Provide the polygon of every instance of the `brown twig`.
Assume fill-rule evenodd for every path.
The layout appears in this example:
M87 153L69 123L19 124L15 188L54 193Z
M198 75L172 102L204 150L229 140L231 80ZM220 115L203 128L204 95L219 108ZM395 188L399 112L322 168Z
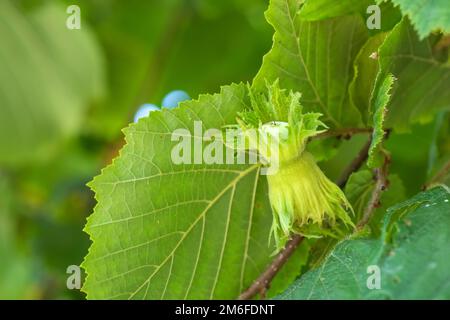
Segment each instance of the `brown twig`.
M369 139L364 145L360 151L357 156L343 172L337 182L337 184L340 188L344 188L351 174L359 170L368 157L368 153L372 142L372 138L369 138Z
M382 193L389 187L388 175L388 171L389 165L391 160L389 155L385 153L385 160L382 167L375 170L375 174L376 182L374 190L373 190L371 198L364 212L362 219L358 222L357 226L357 230L361 230L369 221L376 209L380 207L381 204L380 201Z
M450 47L450 35L446 34L448 35L444 35L437 43L434 47L433 50L434 53L436 53Z
M264 299L267 291L270 287L270 283L281 268L287 261L291 255L295 252L295 250L302 241L303 237L299 235L293 235L290 241L286 245L284 249L278 254L270 265L253 283L253 284L238 297L239 300L246 300L250 299L259 294L262 299Z
M332 137L344 138L347 139L351 138L354 134L372 133L374 129L368 128L347 128L343 129L329 130L327 131L319 134L311 138L314 140Z

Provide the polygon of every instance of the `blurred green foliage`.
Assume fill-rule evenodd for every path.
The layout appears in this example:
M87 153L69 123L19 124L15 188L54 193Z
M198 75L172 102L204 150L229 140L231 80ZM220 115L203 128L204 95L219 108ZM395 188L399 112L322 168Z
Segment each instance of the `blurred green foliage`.
M127 126L140 104L148 102L160 104L163 96L170 90L184 89L194 98L200 93L216 92L222 84L241 81L250 81L260 66L262 57L271 45L271 28L265 22L263 13L268 3L264 0L238 1L186 0L133 0L129 1L109 0L82 0L77 2L81 9L81 30L66 29L67 9L74 1L56 0L2 1L0 16L0 133L0 299L70 299L84 298L80 292L66 289L66 268L70 265L79 265L88 249L89 239L82 229L95 204L93 195L86 185L117 153L123 142L121 129Z

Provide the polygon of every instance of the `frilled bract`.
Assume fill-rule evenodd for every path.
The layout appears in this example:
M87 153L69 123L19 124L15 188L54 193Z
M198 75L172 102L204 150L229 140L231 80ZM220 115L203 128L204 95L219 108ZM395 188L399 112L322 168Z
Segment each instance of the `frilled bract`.
M239 114L237 121L242 132L242 136L247 140L246 148L255 150L263 157L265 165L270 167L267 173L267 178L269 189L269 196L273 214L272 234L275 240L277 251L281 250L289 239L291 232L301 234L307 237L319 237L326 234L332 235L338 232L337 225L354 227L348 214L352 209L341 189L327 178L318 166L312 155L305 150L308 139L324 131L319 128L326 129L326 125L319 120L321 113L304 113L300 101L301 94L280 89L278 82L268 86L268 95L254 93L250 87L251 108Z

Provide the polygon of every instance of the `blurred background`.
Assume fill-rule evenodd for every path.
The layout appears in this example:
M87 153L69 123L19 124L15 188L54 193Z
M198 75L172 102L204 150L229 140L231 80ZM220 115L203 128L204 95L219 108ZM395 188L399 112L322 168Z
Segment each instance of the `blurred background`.
M121 130L131 122L136 111L144 103L161 104L162 97L171 90L182 89L195 99L201 93L217 93L221 85L251 80L261 65L262 57L271 48L273 31L263 17L269 0L76 0L0 0L0 299L84 299L83 293L66 288L67 266L80 264L89 247L89 239L82 229L95 204L94 194L85 185L116 157L124 142ZM411 133L393 136L387 144L395 159L393 166L405 197L417 193L433 169L427 165L437 153L434 142L445 118L444 113L435 122L416 126ZM342 143L322 164L330 178L336 178L364 143L365 136ZM69 30L66 26L68 7L74 4L80 6L81 30ZM331 141L327 147L340 145L335 141Z
M67 266L80 264L89 246L89 239L82 230L86 219L95 204L94 198L86 184L117 155L123 143L122 129L132 122L134 113L144 102L160 105L164 94L176 89L186 90L193 99L200 93L215 93L223 85L233 82L250 81L259 68L263 55L271 46L272 28L265 23L264 14L268 0L223 1L211 0L80 0L75 1L43 0L0 0L0 299L79 299L84 297L79 291L66 289ZM77 4L81 10L81 30L68 30L66 25L68 5Z

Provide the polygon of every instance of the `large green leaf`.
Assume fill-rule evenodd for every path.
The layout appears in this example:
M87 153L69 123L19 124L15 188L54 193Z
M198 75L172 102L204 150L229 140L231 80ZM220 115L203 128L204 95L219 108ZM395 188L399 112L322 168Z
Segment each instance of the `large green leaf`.
M103 87L103 69L101 55L86 26L82 25L82 30L67 30L66 25L67 15L62 7L52 4L46 5L33 12L26 14L21 12L9 1L0 1L0 38L2 42L0 49L0 81L3 85L0 89L0 147L4 152L0 152L0 164L15 165L46 158L57 145L75 133L80 128L89 100L101 94Z
M450 252L450 197L448 189L439 187L422 193L407 201L389 209L385 222L383 234L379 239L368 239L346 240L338 244L335 249L331 252L321 266L306 273L278 298L283 299L425 299L450 299L450 263L448 259ZM367 285L368 277L373 275L367 271L369 266L377 266L381 273L381 289L369 289ZM395 225L391 224L393 217L400 219ZM392 227L396 228L393 232Z
M435 52L433 48L437 40L434 36L421 41L412 28L408 19L401 21L387 37L384 43L379 50L380 68L377 83L378 88L389 73L393 74L398 80L393 88L391 101L388 107L389 111L386 121L386 126L406 129L414 122L430 120L438 110L450 110L450 70L450 66L447 62L447 54L443 52Z
M419 34L421 39L425 38L427 36L433 31L439 30L448 33L450 32L450 7L447 0L391 0L394 4L399 6L403 14L409 16ZM378 2L387 1L385 0L378 0Z
M361 124L361 116L357 108L350 103L348 92L348 88L353 76L353 62L360 49L367 39L367 29L362 18L358 16L346 16L314 22L305 21L299 13L303 0L271 0L269 9L266 13L266 17L275 29L274 42L272 49L264 58L262 67L254 81L254 86L261 91L265 86L265 81L272 82L279 77L281 87L301 92L303 96L302 103L307 110L314 110L324 114L324 119L330 126L339 127L346 125L351 125L355 126Z
M305 19L310 21L319 20L327 18L331 18L343 15L351 14L356 13L365 14L367 7L375 2L372 0L349 0L345 1L323 0L306 0L305 4L300 13L300 16Z
M89 219L85 230L90 234L93 243L83 264L88 274L84 289L90 299L122 298L133 299L205 299L216 298L227 299L236 298L263 270L270 261L274 247L268 244L272 216L267 197L266 177L259 175L260 167L256 165L222 165L190 164L176 165L172 163L171 152L176 143L170 139L173 131L184 127L194 134L194 121L202 121L203 129L218 128L235 122L236 113L246 107L248 100L246 85L225 86L220 94L200 96L199 100L182 103L180 108L156 112L126 129L126 145L112 165L106 168L91 184L99 204ZM286 283L279 283L275 292L287 286L293 275L285 274ZM301 264L293 264L287 271L295 275L300 271ZM197 135L193 140L205 146L209 144Z

